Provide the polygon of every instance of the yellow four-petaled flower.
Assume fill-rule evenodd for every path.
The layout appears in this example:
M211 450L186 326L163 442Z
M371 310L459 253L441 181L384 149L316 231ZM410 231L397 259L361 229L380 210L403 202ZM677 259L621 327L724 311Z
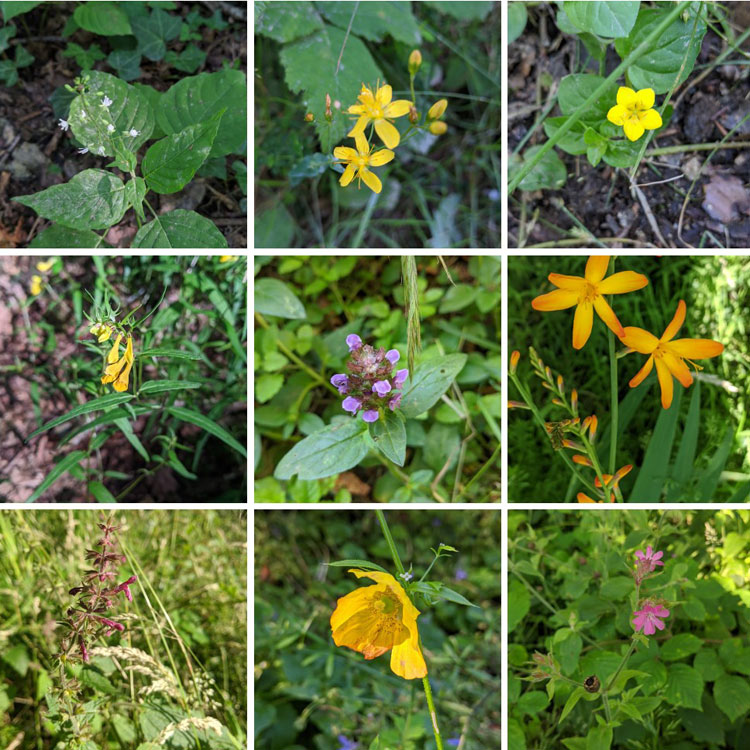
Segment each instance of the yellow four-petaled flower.
M637 92L628 87L619 87L617 95L617 104L608 110L607 119L614 124L623 127L626 137L631 141L636 141L643 135L646 130L655 130L662 126L662 118L658 111L653 108L655 101L655 95L653 89L649 88L641 89Z

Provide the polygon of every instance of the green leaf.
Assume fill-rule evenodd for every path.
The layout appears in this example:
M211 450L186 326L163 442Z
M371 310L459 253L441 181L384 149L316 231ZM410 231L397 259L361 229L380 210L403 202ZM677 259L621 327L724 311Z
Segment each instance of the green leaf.
M423 449L423 457L426 464L436 472L440 472L446 464L448 471L454 466L458 458L461 439L459 429L453 425L434 423L430 429L426 437Z
M327 2L316 2L316 7L331 23L345 30L351 25L351 34L373 41L380 41L387 35L408 45L417 45L422 41L418 25L412 13L410 2L403 1L364 3L331 1Z
M519 185L522 190L531 191L542 189L559 189L563 187L567 179L567 168L555 151L550 149L523 179ZM520 171L524 166L543 146L539 145L527 148L522 157L516 154L511 157L509 165L509 177Z
M589 730L586 736L586 750L610 750L613 738L613 729L609 726L598 726Z
M148 189L143 178L137 177L125 183L125 196L128 207L132 206L142 221L145 219L142 204Z
M311 112L315 117L314 126L320 141L322 153L330 153L335 145L342 141L351 128L351 118L345 111L356 102L363 82L374 87L378 79L383 82L384 76L362 41L354 35L349 35L345 43L346 31L334 27L326 26L310 35L284 46L280 53L280 59L285 71L286 83L294 93L303 93L304 112ZM330 95L332 102L339 102L341 106L333 109L334 114L331 124L325 120L326 94ZM343 48L341 64L337 71L338 59Z
M10 44L9 39L15 35L17 30L15 25L12 24L4 27L0 27L0 53L4 51L9 48Z
M34 60L34 56L26 50L26 48L21 45L17 45L15 49L15 62L16 68L22 68L31 65Z
M79 141L95 155L117 156L115 145L135 153L150 137L154 127L154 113L148 98L137 89L115 76L98 71L91 71L86 74L88 78L87 93L79 94L71 103L68 121L75 137ZM112 102L107 108L102 107L103 96L107 96ZM107 130L110 123L116 130L111 133ZM131 130L137 131L139 135L133 136L129 135Z
M289 479L296 474L301 479L318 479L338 474L355 466L369 453L369 445L366 436L366 422L354 419L336 422L323 429L305 438L292 448L279 462L274 473L275 478L283 480Z
M182 209L175 209L159 216L140 228L132 242L131 248L228 248L227 241L213 222L195 212Z
M404 417L398 412L386 409L384 414L375 422L369 424L369 432L376 446L385 457L399 466L404 466L406 446L406 433Z
M439 590L433 594L438 598L465 606L479 608L462 595L442 585Z
M25 1L19 0L18 0L0 2L0 10L6 23L15 17L24 14L41 4L41 2Z
M330 567L350 567L359 568L367 570L377 570L386 573L385 569L378 565L369 561L358 559L345 559L325 564Z
M83 459L87 456L86 451L78 450L65 456L60 462L55 465L42 482L26 500L27 503L35 502L55 481L79 463Z
M34 238L28 247L35 248L65 248L63 249L112 247L103 241L100 236L90 230L82 230L74 229L57 224L53 224Z
M138 394L151 394L186 389L193 389L203 387L203 383L197 382L174 380L158 380L154 381L146 381L140 386Z
M674 661L685 658L699 651L703 645L703 640L690 633L680 633L667 640L662 647L661 652L661 658L665 661Z
M299 1L294 3L272 2L260 2L254 3L254 10L255 32L273 39L279 42L288 42L300 37L306 36L314 31L323 27L323 23L312 2Z
M127 15L115 3L107 2L85 2L76 8L73 15L73 19L81 28L102 36L115 36L130 35L132 31Z
M283 204L280 203L275 207L259 213L255 217L255 247L265 249L290 248L293 239L296 224L294 219Z
M328 169L332 162L330 156L320 153L313 153L305 156L293 166L288 175L291 187L293 187L297 185L305 179L316 177L322 174Z
M519 722L514 718L510 718L508 721L508 750L526 750L527 746L523 728ZM515 2L510 5L516 4Z
M687 418L672 472L672 477L676 484L668 489L665 502L672 502L680 500L680 495L688 484L693 472L700 422L700 381L696 381L693 386Z
M732 723L741 716L750 710L750 686L745 678L725 674L718 678L714 684L713 692L714 698L717 704Z
M110 492L100 481L90 481L87 486L87 490L98 502L107 503L113 503L117 502L115 497Z
M247 454L246 448L242 445L225 429L209 418L197 412L183 407L173 406L169 406L165 408L168 413L180 420L193 424L197 426L221 440L246 458Z
M725 466L730 454L734 438L735 427L731 424L727 429L722 442L711 458L699 482L698 489L698 500L706 502L715 500L714 494L719 483L722 472Z
M133 15L130 21L133 34L138 42L138 49L143 56L152 61L159 61L164 57L166 50L165 42L176 38L179 34L182 23L182 19L178 16L172 16L157 8L152 11L151 15Z
M207 53L199 49L192 41L182 52L178 53L168 50L164 58L165 62L178 70L189 73L193 73L206 62Z
M621 0L614 2L610 0L600 0L595 3L566 0L563 5L564 10L570 20L580 31L589 32L599 36L611 38L627 36L635 24L641 2Z
M640 56L627 70L627 76L634 89L652 88L656 94L665 94L673 85L677 86L686 80L692 71L706 31L706 25L703 18L699 17L696 24L694 10L690 9L690 17L687 22L677 18L667 28L660 37L654 41L649 52ZM672 8L659 8L644 7L639 13L634 27L628 36L615 40L615 49L623 60L645 40L664 19Z
M512 632L528 614L530 607L530 597L525 585L514 579L510 581L508 589L508 597L509 601L508 612L508 633Z
M79 45L70 41L62 54L65 57L74 57L77 64L83 70L87 71L91 69L96 61L105 59L106 55L102 52L101 47L97 44L90 45L88 49L84 49Z
M442 314L456 312L465 308L472 304L475 300L479 292L479 288L468 284L461 283L454 286L449 287L442 300L438 311Z
M508 7L508 44L511 44L520 37L526 26L528 17L525 2L511 2Z
M460 21L471 21L484 19L492 9L495 3L490 0L475 0L471 1L461 0L456 1L430 0L424 4L434 8L443 13L447 14Z
M428 410L445 393L466 362L467 354L457 353L429 360L420 364L416 369L416 373L406 381L401 403L400 409L404 416L408 418L416 417Z
M534 716L539 713L549 705L550 699L546 693L540 690L534 690L532 689L523 694L519 699L517 706L519 711L523 714L527 714Z
M188 126L183 130L156 142L147 151L141 165L142 174L149 188L160 194L178 193L192 178L197 170L209 155L226 107L211 118L201 124Z
M34 431L25 439L26 444L34 437L39 434L55 427L78 416L95 411L106 409L131 400L134 396L128 393L113 393L97 398L73 408L69 412L46 423L41 427Z
M148 349L139 353L140 358L148 356L153 357L163 357L180 359L199 360L203 359L203 355L181 350L155 349Z
M124 417L121 417L114 420L114 423L139 455L141 455L146 462L150 461L150 457L148 453L138 437L136 436L132 425L128 418Z
M41 216L74 229L104 229L118 223L122 218L127 208L124 185L118 177L106 171L98 169L87 169L74 176L68 183L53 186L35 194L13 198L16 201L33 209Z
M701 698L703 691L703 680L701 674L694 668L684 664L674 664L668 670L668 675L664 695L665 699L674 706L683 706L687 708L701 709Z
M579 111L581 103L587 99L606 80L601 76L589 74L572 74L562 78L558 93L558 103L563 115L569 115ZM584 120L606 120L609 109L616 104L617 86L613 84L601 94L583 114Z
M585 689L581 687L577 687L570 695L568 698L558 721L558 726L565 719L585 694Z
M256 379L254 389L254 395L256 400L260 403L266 403L277 394L284 384L285 377L281 374L264 374Z
M133 81L141 76L140 64L141 56L139 49L136 47L132 49L118 49L110 53L107 58L107 62L117 73L117 75L125 81Z
M254 288L254 303L255 311L261 314L274 316L289 319L303 319L307 318L304 305L285 283L277 279L267 278L255 279Z
M246 145L247 93L245 74L237 70L226 69L215 73L205 73L184 78L162 95L159 108L156 114L159 125L166 134L178 133L189 126L202 124L219 113L222 109L226 109L210 151L212 157L241 152Z

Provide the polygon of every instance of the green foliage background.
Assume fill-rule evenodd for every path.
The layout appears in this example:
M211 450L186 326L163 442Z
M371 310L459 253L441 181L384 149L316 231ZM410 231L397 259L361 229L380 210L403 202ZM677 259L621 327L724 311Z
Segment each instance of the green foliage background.
M563 748L568 750L654 748L677 750L747 747L750 742L750 592L750 510L627 511L589 509L574 511L510 511L508 516L509 574L509 750ZM635 670L616 699L630 702L630 716L621 714L611 744L601 739L596 714L603 718L600 699L582 700L562 722L561 711L574 687L560 681L551 700L544 682L524 682L533 652L551 652L562 666L562 674L578 682L595 673L603 684L619 665L632 637L630 594L635 551L649 545L664 552L662 573L643 583L643 590L670 600L666 629L648 637L648 648L639 645L625 668Z
M359 581L344 568L325 566L340 559L367 559L394 573L391 556L373 511L255 511L255 745L270 750L340 750L342 736L366 749L379 735L381 746L403 750L434 750L435 744L420 679L408 682L390 672L388 654L369 662L351 649L335 647L328 622L339 598L369 581ZM500 514L496 511L419 511L387 511L388 523L405 568L419 578L434 557L428 549L442 543L457 547L458 554L438 560L428 578L441 581L473 602L478 608L443 602L428 610L421 606L418 621L443 740L461 740L464 750L480 750L500 746Z

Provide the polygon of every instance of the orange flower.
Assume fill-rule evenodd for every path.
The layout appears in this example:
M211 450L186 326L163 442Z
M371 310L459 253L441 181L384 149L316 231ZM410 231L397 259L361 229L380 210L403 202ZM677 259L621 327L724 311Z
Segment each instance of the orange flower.
M723 344L709 339L684 339L672 340L684 322L686 311L686 303L680 299L675 315L660 339L639 327L626 327L620 339L627 347L640 353L650 355L644 366L629 382L630 388L639 385L650 373L655 362L661 393L661 402L664 409L670 408L673 396L673 375L686 389L694 382L689 369L683 360L687 360L697 369L702 369L689 358L710 358L720 355L724 348Z
M629 271L618 272L604 279L610 256L590 256L587 262L584 277L549 273L548 280L559 289L539 296L532 301L532 308L541 311L556 311L576 306L573 329L573 347L580 350L589 338L592 328L594 310L610 329L618 336L623 336L623 327L614 312L606 301L604 295L627 293L643 288L648 284L648 280L644 275Z
M580 491L577 495L577 499L578 503L601 503L605 501L599 501L593 500ZM609 502L614 503L615 501L615 495L611 493Z

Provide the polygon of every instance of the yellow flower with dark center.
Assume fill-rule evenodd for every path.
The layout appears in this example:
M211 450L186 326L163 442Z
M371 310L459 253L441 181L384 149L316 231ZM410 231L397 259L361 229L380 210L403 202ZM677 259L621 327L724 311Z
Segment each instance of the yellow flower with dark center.
M548 280L559 289L539 296L531 302L533 309L541 311L556 311L576 306L573 328L573 337L572 341L574 349L581 349L589 339L593 323L593 313L595 309L599 316L616 335L621 336L624 330L619 320L605 299L604 295L627 293L643 288L648 284L648 280L644 275L629 271L618 272L605 279L610 256L590 256L587 262L584 277L549 273Z
M645 130L654 130L662 127L662 118L658 111L654 109L655 95L652 88L642 89L637 92L628 87L619 87L617 95L617 104L608 111L607 118L611 123L623 127L626 137L631 141L636 141L644 134Z
M108 364L105 368L105 373L101 379L102 384L113 383L114 391L123 392L127 390L129 383L129 377L134 361L133 345L131 336L127 336L126 350L123 356L119 359L119 346L122 339L122 334L118 333L114 344L107 357Z
M342 162L348 164L340 179L340 184L345 187L351 182L355 175L371 189L376 193L380 193L382 189L382 183L376 175L370 171L370 167L383 165L391 161L395 155L391 150L381 149L371 153L371 148L363 133L358 133L355 137L356 149L340 146L334 149L334 156Z
M358 578L366 577L376 581L378 585L371 585L354 590L337 601L337 606L330 619L333 638L337 646L345 646L363 654L366 660L374 659L391 649L390 666L393 672L405 679L424 678L428 671L421 651L416 620L420 613L411 602L401 586L392 575L382 572L350 569Z
M392 88L389 84L378 88L374 96L372 90L363 83L361 91L358 97L360 104L350 106L348 112L359 116L354 128L348 133L348 137L354 137L358 134L362 134L369 123L373 121L376 132L387 148L392 149L400 144L400 133L391 122L392 119L409 114L411 102L407 100L392 101Z
M627 347L640 353L650 355L644 366L629 382L630 387L636 387L647 377L655 363L661 391L661 402L664 409L670 408L673 396L673 375L686 389L692 384L693 379L689 369L683 360L687 360L697 369L702 369L690 359L712 358L722 353L724 346L719 342L708 339L683 339L673 340L685 320L686 312L686 303L680 299L675 315L660 338L638 327L626 327L620 339Z

